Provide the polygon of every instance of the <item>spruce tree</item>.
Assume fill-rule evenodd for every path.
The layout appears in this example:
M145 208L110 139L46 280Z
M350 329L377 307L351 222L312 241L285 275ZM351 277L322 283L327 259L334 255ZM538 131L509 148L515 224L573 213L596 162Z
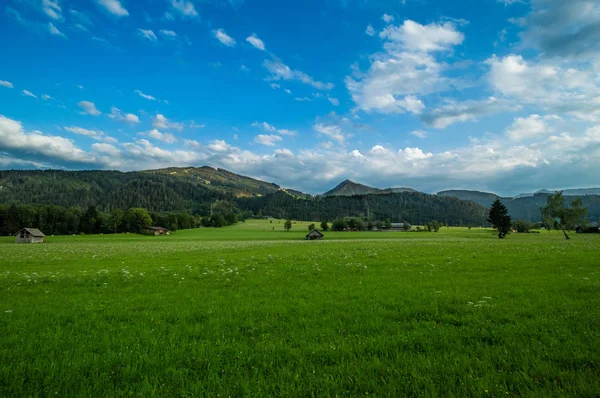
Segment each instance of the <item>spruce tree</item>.
M499 238L503 238L510 230L512 221L505 206L502 203L498 197L492 205L489 211L489 216L488 220L499 233Z

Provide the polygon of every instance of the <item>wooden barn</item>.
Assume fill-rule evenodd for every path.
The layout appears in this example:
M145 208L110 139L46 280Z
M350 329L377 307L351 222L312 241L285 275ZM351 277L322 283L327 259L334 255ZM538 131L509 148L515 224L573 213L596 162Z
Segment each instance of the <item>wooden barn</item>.
M157 236L162 235L169 235L170 231L166 228L160 227L150 226L152 227L146 227L144 230L145 233L151 235Z
M316 230L313 230L306 235L306 240L322 240L324 236L322 233L315 229Z
M15 239L16 243L44 243L45 234L38 229L32 228L23 228L15 235Z

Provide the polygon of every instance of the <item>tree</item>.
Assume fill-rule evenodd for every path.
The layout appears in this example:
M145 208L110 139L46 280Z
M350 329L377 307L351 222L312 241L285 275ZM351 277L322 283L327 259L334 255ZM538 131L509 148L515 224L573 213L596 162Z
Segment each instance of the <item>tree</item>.
M130 208L127 212L125 217L127 225L129 231L138 233L142 231L142 229L148 226L152 223L152 219L150 215L146 209L142 208Z
M404 221L403 223L404 227L405 232L406 231L410 231L412 227L411 224L410 224L406 221Z
M516 231L520 233L528 233L531 231L532 227L532 223L526 220L517 220L514 224Z
M494 228L498 230L499 234L499 238L503 238L510 230L512 221L505 206L502 203L498 197L490 208L488 221L492 224Z
M210 218L210 225L213 227L218 228L223 227L226 223L225 217L221 214L213 214Z
M390 229L392 228L392 224L390 219L388 217L385 221L385 229Z
M331 229L334 231L344 231L348 226L348 224L346 220L342 218L338 218L333 221Z
M315 224L313 224L315 223L311 224L308 226L308 230L311 231L313 231L315 228Z
M122 224L124 215L124 212L120 209L116 208L112 210L111 211L108 218L108 224L116 235L118 228L121 224Z
M571 230L582 223L589 209L582 207L582 198L577 198L570 202L570 207L565 207L565 199L561 190L552 195L547 198L547 205L541 209L542 218L548 229L548 223L553 222L555 229ZM556 221L558 219L559 219L560 226Z
M328 231L329 227L328 222L326 221L322 221L320 225L322 230L324 231Z
M441 224L436 220L435 219L432 223L432 227L434 232L438 232L441 226Z
M292 221L289 219L287 219L284 223L284 228L287 232L288 231L292 228Z

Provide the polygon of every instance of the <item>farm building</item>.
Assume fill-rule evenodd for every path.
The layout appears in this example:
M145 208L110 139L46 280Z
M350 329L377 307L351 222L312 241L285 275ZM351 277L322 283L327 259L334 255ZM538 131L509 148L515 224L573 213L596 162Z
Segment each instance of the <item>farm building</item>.
M409 232L412 228L412 227L408 222L405 228L405 223L392 223L391 226L390 231L402 231L409 230Z
M144 232L148 234L157 236L160 235L169 235L170 231L166 228L160 227L150 226L152 227L145 227Z
M15 239L16 243L43 243L45 234L38 229L32 228L23 228L15 235Z
M322 240L324 236L322 233L315 229L316 230L313 230L306 235L306 240Z

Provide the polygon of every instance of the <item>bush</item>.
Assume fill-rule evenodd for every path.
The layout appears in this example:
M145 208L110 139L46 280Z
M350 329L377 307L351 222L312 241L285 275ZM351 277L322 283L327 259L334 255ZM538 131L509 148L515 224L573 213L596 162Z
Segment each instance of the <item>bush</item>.
M315 224L311 224L308 226L308 230L310 231L313 231L315 228Z

